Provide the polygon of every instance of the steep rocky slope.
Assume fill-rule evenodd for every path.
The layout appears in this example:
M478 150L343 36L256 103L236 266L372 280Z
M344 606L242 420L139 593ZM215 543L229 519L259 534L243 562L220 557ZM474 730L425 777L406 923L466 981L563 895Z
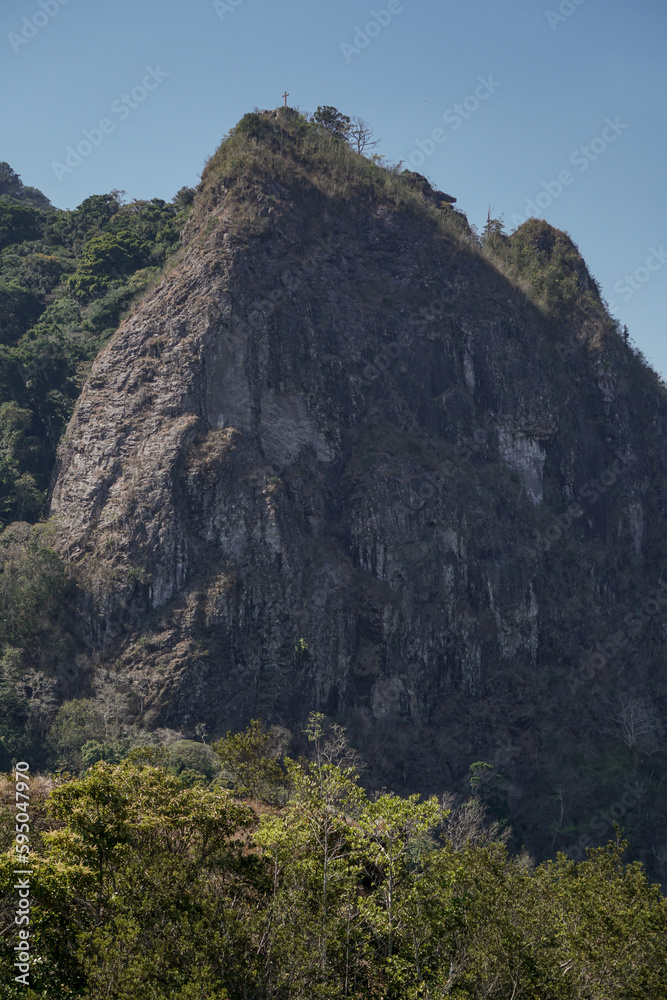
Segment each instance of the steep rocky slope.
M144 722L190 728L203 721L214 734L244 726L255 716L298 730L312 708L347 723L370 764L369 780L403 789L464 789L470 763L489 762L486 799L534 849L580 849L583 835L603 841L612 821L589 822L629 794L624 783L652 779L650 809L644 790L619 814L646 856L666 849L654 833L664 808L661 717L664 713L665 390L619 334L570 238L533 219L498 247L477 245L463 216L417 179L374 166L288 110L247 116L206 166L178 260L98 356L60 450L52 500L66 554L82 590L80 633L93 669L116 663L118 678L140 695ZM628 737L628 717L641 720Z

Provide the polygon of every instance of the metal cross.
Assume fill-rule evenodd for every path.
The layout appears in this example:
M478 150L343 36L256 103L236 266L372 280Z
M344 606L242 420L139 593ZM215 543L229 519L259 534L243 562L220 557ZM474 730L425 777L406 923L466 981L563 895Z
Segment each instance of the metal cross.
M290 96L287 91L282 95L283 96L285 103L285 107L287 107L287 97Z

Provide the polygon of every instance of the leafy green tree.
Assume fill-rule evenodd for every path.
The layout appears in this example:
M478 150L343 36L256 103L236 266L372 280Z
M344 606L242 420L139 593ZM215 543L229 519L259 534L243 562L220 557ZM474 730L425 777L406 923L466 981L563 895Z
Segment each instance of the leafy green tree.
M91 699L74 699L61 705L57 712L49 732L49 739L56 753L59 765L69 770L79 770L86 762L82 757L82 748L86 745L89 749L89 761L91 745L103 735L103 723Z
M29 708L27 698L21 683L22 675L21 650L10 646L5 646L0 665L0 704L2 704L2 714L0 718L0 773L10 771L13 761L28 752L31 742L27 736L27 731L29 724Z
M72 213L69 220L72 230L79 236L84 236L95 230L100 230L114 218L121 206L118 193L108 193L110 194L88 196Z
M47 836L48 858L62 865L79 866L93 875L84 896L75 897L70 904L70 919L79 925L76 956L91 995L123 1000L149 994L161 1000L174 1000L178 997L227 996L216 951L222 942L214 918L218 895L242 859L242 840L234 839L251 824L251 813L233 802L225 792L183 788L177 777L157 768L125 762L115 767L98 763L80 780L67 783L52 794L52 815L67 827Z
M167 758L171 766L177 774L182 775L186 770L203 777L206 781L210 781L219 771L220 765L212 748L200 742L189 740L179 740L170 745L167 752Z
M348 138L352 123L350 117L340 113L334 106L319 106L313 116L313 120L324 129L336 138L344 140Z
M149 201L137 199L121 207L107 227L109 231L117 233L130 232L146 243L148 255L145 262L154 262L156 249L155 245L164 237L165 232L176 217L177 211L174 205L166 203L163 199L154 198Z
M284 802L286 778L276 758L284 748L285 731L266 731L261 720L252 720L244 733L234 734L228 732L226 736L211 747L219 758L223 768L231 777L238 792L271 803Z
M628 996L646 998L667 995L667 964L665 960L665 943L667 932L667 901L657 885L651 885L639 863L623 864L623 853L628 844L617 838L605 847L587 850L588 860L577 863L560 853L555 861L546 862L537 869L536 878L550 912L559 962L575 997L589 996L621 1000Z
M127 278L142 266L146 260L149 250L148 246L135 234L126 230L115 233L105 233L92 237L84 246L79 264L75 273L67 279L67 283L75 297L86 300L97 297L109 289L112 282Z
M182 211L190 207L194 200L196 193L196 189L183 185L172 199L172 203L178 212Z
M510 238L506 235L503 218L492 218L491 213L492 209L489 208L485 225L482 233L481 240L482 245L498 252L502 251Z
M33 474L20 471L26 468L37 469L42 453L41 443L38 438L30 434L32 419L30 411L19 407L14 402L0 403L0 515L6 520L23 520L24 516L32 517L40 513L43 508L45 493L39 490Z
M44 245L44 241L26 241L21 244L8 247L0 252L0 270L5 284L16 285L28 289L33 295L41 297L42 305L47 301L46 296L60 284L63 273L74 269L70 256L64 253L44 252L52 249Z
M312 712L305 733L315 752L312 761L285 760L291 796L281 817L263 816L256 839L269 863L273 878L273 897L270 909L275 947L286 956L284 974L288 980L300 983L299 989L324 997L341 996L341 980L337 973L343 954L350 958L350 925L358 871L348 817L359 813L365 796L359 785L354 759L341 728L336 726L327 739L323 729L324 715ZM295 940L291 953L286 954L286 933Z
M20 177L10 166L6 161L0 161L0 196L11 196L13 193L21 188L22 184Z
M41 230L40 213L35 209L26 205L19 205L0 200L0 249L9 245L37 238Z
M81 757L84 767L88 768L101 761L111 764L115 764L120 763L127 754L128 750L128 745L124 742L119 740L107 741L92 739L82 744L80 749ZM100 729L99 724L95 729Z
M36 665L48 666L50 659L70 651L66 630L67 603L73 592L73 584L67 574L61 558L48 544L55 526L49 523L33 527L19 522L8 527L0 535L0 641L22 649L27 657Z
M429 850L429 841L423 836L436 828L441 818L440 806L437 798L433 797L423 803L419 802L420 795L413 795L406 799L390 794L382 794L365 806L358 820L358 830L360 849L371 870L377 891L369 899L366 915L384 940L385 955L393 956L395 934L401 929L404 916L401 891L406 883L415 877L421 852Z
M33 291L14 282L8 283L0 281L0 343L13 344L35 323L43 309L44 304L41 296Z
M7 162L3 161L0 164L0 202L25 202L42 209L50 207L49 199L36 188L23 185L20 176L11 168Z

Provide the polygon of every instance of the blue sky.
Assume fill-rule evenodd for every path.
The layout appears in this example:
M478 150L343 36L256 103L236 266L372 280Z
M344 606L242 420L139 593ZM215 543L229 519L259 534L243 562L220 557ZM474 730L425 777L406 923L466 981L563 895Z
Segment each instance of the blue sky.
M667 377L667 202L664 189L667 7L664 0L403 0L314 2L285 0L5 0L0 11L0 154L28 183L41 189L57 207L75 208L87 195L125 189L128 198L171 197L182 186L196 184L207 156L247 110L277 107L286 88L290 105L308 112L325 103L366 119L382 141L378 149L391 163L403 159L455 198L472 223L483 226L489 207L511 227L530 214L538 214L573 237L617 316L657 370ZM65 157L82 142L85 155Z

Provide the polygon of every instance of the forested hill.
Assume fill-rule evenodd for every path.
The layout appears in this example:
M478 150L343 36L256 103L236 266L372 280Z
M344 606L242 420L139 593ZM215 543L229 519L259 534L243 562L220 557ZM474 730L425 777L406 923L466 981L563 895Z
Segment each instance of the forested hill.
M0 521L4 524L18 520L34 521L43 516L56 450L95 355L117 327L123 313L152 284L169 255L179 245L179 235L194 192L185 188L168 204L159 199L123 204L122 192L90 196L74 211L55 210L41 191L25 186L7 163L0 163Z

